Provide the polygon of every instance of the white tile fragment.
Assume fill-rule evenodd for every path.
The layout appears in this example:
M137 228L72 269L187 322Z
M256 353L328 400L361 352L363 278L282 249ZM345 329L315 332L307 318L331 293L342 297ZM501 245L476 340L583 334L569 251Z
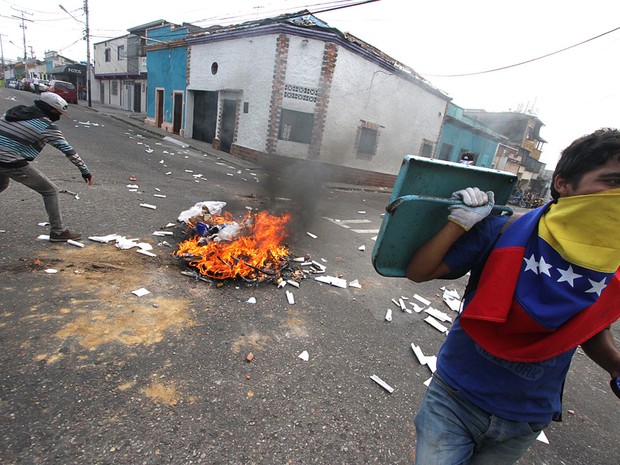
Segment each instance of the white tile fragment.
M416 357L421 365L426 365L426 357L423 353L420 347L416 345L413 343L411 343L411 347Z
M446 322L447 321L452 322L452 318L445 313L438 310L432 307L428 307L428 308L424 310L424 311L438 320L442 322Z
M388 308L385 317L385 321L391 322L392 320L392 310Z
M375 375L371 375L373 376L370 376L370 379L374 381L387 391L392 394L394 390L394 388L389 385L379 377Z
M74 246L82 248L86 246L82 243L74 240L69 239L68 241L67 239L67 243Z
M151 293L145 288L142 288L132 291L132 294L136 295L137 297L141 297Z
M424 307L418 305L414 302L411 302L412 307L413 305L413 309L416 313L420 313L424 308Z
M161 198L166 198L166 195L162 194L154 194L154 197Z
M448 328L443 325L438 321L436 319L429 315L423 320L425 321L439 331L445 334L448 330Z
M429 386L432 380L432 376L426 380L423 384L427 387Z
M349 287L353 287L356 288L361 289L362 286L361 285L359 282L360 281L356 279L354 280L349 282L348 285Z
M127 185L127 188L132 189L138 189L139 187L139 186L134 184L131 184Z
M174 233L171 231L154 231L152 234L152 235L157 236L173 236Z
M141 207L155 210L157 207L154 205L149 204L145 203L141 203L140 206Z
M320 276L313 278L317 281L335 286L335 287L346 288L347 288L347 281L343 279L332 276Z
M287 290L286 293L286 295L288 303L292 305L295 304L294 296L292 292Z
M541 442L546 443L544 444L549 444L549 441L543 430L540 433L537 437L536 439Z
M251 297L245 302L251 304L255 304L257 301L255 297Z
M164 228L168 228L176 226L175 225L175 223L170 222L168 223L164 226Z
M287 280L286 282L294 287L299 288L300 286L301 285L297 282L293 280Z
M44 270L46 274L47 273L50 274L54 274L58 272L58 270L57 269L49 268Z
M325 271L327 267L324 265L313 260L311 263L313 265L321 271Z
M415 294L414 293L413 298L417 300L423 304L428 306L429 305L432 303L426 299L422 297L417 294Z
M37 238L37 239L42 240L48 240L49 242L50 236L48 235L39 235Z
M366 249L365 245L362 245L358 247L358 250L361 251L365 251Z
M311 238L316 239L318 236L312 233L308 232L306 234L311 237Z
M156 257L157 255L153 253L143 249L137 249L137 252L143 255L151 257Z
M49 225L51 223L47 222L42 222L37 224L40 226L43 226L44 227Z
M300 359L307 362L309 359L309 354L306 349L305 351L304 349L298 356Z

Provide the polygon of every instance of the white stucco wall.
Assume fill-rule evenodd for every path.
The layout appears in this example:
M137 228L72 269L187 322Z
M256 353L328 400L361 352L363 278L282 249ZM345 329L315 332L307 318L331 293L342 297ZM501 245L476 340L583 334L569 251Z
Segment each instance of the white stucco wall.
M389 72L340 46L339 48L322 145L320 159L326 162L373 171L394 174L398 173L403 157L408 154L419 155L424 139L437 142L446 106L446 100L407 80ZM377 152L370 160L357 159L355 150L357 133L361 120L380 125Z
M227 99L236 93L242 101L237 138L238 144L265 152L268 129L269 112L276 48L276 34L256 37L242 38L225 41L194 45L190 46L190 66L188 90L217 91L229 91ZM193 121L193 96L190 92L188 96L188 104L186 118L186 135L190 138ZM215 61L218 65L217 74L213 75L210 68ZM247 114L243 112L243 102L248 102L249 110Z
M123 37L112 39L105 42L94 44L94 70L95 74L116 74L127 73L128 69L127 58L120 60L118 58L118 46L125 46L125 54L126 56L128 46L127 43L127 36L123 36ZM105 59L105 49L110 48L110 61L106 62Z

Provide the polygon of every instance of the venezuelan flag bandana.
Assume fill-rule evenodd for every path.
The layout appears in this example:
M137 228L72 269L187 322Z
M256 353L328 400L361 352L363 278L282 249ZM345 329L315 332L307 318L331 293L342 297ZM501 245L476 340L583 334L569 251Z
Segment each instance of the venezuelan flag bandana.
M476 293L459 318L461 326L476 343L495 356L516 362L535 362L549 359L577 346L607 327L620 317L620 242L617 235L620 228L620 188L593 194L566 197L524 215L511 224L498 240L484 267Z

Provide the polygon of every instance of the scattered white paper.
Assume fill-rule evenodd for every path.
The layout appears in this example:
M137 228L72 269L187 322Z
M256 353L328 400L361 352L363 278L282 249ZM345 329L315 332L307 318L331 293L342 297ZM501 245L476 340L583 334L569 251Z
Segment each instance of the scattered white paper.
M141 207L155 210L157 207L154 205L149 204L145 203L141 203L140 206Z
M36 238L40 240L45 240L49 241L50 237L49 235L40 235Z
M371 375L373 376L369 377L383 388L390 393L393 393L394 389L394 388L389 385L379 377L375 375Z
M251 304L255 304L257 301L255 297L251 297L245 302Z
M286 295L288 303L292 305L295 304L294 296L293 293L287 290L286 293Z
M357 250L361 251L365 251L366 249L365 245L363 245L357 248L359 249Z
M54 274L58 272L58 270L57 269L49 268L43 271L46 271L44 272L50 274Z
M49 225L51 223L47 222L41 222L43 223L38 223L39 226L43 226L44 227Z
M393 321L392 320L392 310L388 308L385 316L385 320L389 322Z
M74 246L82 248L86 246L83 243L69 239L68 241L67 239L67 243Z
M425 321L436 329L445 334L448 330L449 329L440 323L436 319L429 315L429 316L424 319L424 321Z
M311 237L311 238L316 239L318 236L312 233L308 232L306 234Z
M293 280L287 280L286 282L294 287L299 288L300 286L301 285L297 282Z
M428 308L424 310L424 311L435 318L440 321L445 322L447 321L452 322L452 318L447 315L447 314L436 309L432 307L428 307Z
M96 242L103 243L107 243L111 241L116 240L123 237L117 234L108 234L110 235L102 236L89 236L88 239Z
M539 435L538 435L536 439L541 442L546 443L544 444L549 444L549 441L544 432L545 431L541 431Z
M348 285L350 287L352 287L361 289L362 286L361 285L359 282L360 281L356 279L354 280L349 282Z
M304 361L306 361L306 363L309 359L309 353L305 350L299 354L298 357Z
M149 292L146 288L142 288L132 291L132 294L136 295L137 297L141 297L145 295L150 294L150 290Z
M137 252L143 255L145 255L151 257L156 257L156 254L153 253L143 249L137 249Z
M317 281L335 286L335 287L346 288L347 288L347 281L343 279L332 276L320 276L313 278Z
M154 231L153 234L155 236L172 236L173 234L173 232L171 231Z
M417 294L415 294L414 293L413 298L417 300L423 304L429 306L431 302L426 299L422 297Z

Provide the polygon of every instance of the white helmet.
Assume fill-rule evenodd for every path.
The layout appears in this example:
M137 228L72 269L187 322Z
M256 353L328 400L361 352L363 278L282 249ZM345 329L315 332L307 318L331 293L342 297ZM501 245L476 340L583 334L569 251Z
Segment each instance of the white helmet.
M46 103L61 113L67 116L68 104L64 99L58 95L52 92L43 92L40 97L40 100Z

